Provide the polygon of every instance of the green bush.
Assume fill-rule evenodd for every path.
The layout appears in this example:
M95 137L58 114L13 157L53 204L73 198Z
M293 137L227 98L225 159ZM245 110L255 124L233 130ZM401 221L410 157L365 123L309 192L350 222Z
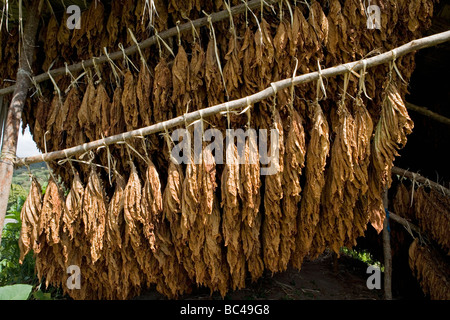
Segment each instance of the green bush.
M25 258L22 265L19 263L20 251L18 242L19 240L21 227L20 212L27 196L23 195L15 196L15 200L10 206L6 218L9 219L13 219L17 222L11 222L5 225L2 236L2 240L0 250L0 286L10 285L18 283L36 285L38 282L34 272L35 266L35 262L31 252Z
M373 265L378 267L383 273L384 271L384 267L380 262L375 260L370 253L366 250L357 251L357 250L346 248L348 247L342 247L340 251L344 254L352 258L363 262L367 264L368 265Z
M10 195L9 203L6 218L15 220L15 222L11 222L5 225L2 235L2 240L0 248L0 300L14 299L15 300L28 299L43 300L60 299L64 298L63 294L61 289L53 287L45 288L39 281L35 273L35 262L32 251L26 255L22 264L19 263L20 252L19 243L21 224L20 213L27 196L27 192L21 186L13 184ZM45 194L46 184L42 185L42 193Z

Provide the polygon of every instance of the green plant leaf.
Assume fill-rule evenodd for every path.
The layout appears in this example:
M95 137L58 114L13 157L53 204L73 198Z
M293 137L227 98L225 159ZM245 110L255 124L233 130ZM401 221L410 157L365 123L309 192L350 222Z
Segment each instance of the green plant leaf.
M39 291L33 292L33 295L36 300L52 300L51 295L50 293L45 293L40 290Z
M0 300L27 300L30 294L32 289L32 285L22 284L14 284L16 285L12 285L1 287L0 288Z

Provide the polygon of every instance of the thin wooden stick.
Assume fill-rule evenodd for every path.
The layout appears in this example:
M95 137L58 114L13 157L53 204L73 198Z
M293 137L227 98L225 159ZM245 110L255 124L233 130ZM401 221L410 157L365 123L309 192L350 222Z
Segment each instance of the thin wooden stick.
M447 125L450 126L450 119L432 111L427 109L428 108L421 107L408 102L405 102L405 106L409 109L414 111L429 118L439 122Z
M108 62L110 58L112 60L124 59L124 54L128 56L138 52L138 48L143 49L147 48L157 43L158 38L165 39L177 36L179 32L181 33L191 31L193 27L198 28L209 24L208 17L204 17L180 25L158 33L158 36L155 35L142 41L137 45L133 45L122 50L109 54L109 58L105 55L74 64L67 67L63 67L52 70L48 73L44 73L33 77L34 83L39 83L50 79L49 73L53 77L55 77L66 74L67 68L71 73L75 73L87 68L94 67L94 63L98 65ZM234 6L230 10L226 9L210 15L211 21L213 23L229 18L230 14L235 15L245 12L247 8L252 9L259 7L263 1L264 5L269 5L276 2L276 0L252 0L247 3ZM17 85L13 85L0 90L0 96L13 92Z
M402 225L408 230L408 228L417 233L420 234L421 232L419 227L413 224L406 219L393 212L389 212L389 218L394 221Z
M396 174L410 179L420 183L424 185L429 186L441 192L445 195L449 197L450 197L450 189L448 189L443 186L424 177L419 174L397 167L394 166L391 171L392 174Z
M391 286L392 280L392 255L390 241L390 233L389 220L388 216L386 216L383 223L384 227L382 233L383 242L384 264L384 292L386 300L392 300L392 290ZM383 205L386 210L387 215L389 213L387 209L388 207L388 190L386 189L383 195Z
M97 148L101 146L114 144L137 136L143 136L164 131L166 127L168 129L204 118L215 115L219 113L245 107L263 100L274 95L276 91L280 91L293 85L297 85L319 80L319 72L310 73L278 81L273 83L267 88L250 96L234 100L182 115L172 119L135 130L76 146L66 149L18 159L16 163L17 166L45 161L47 162L62 158L70 157ZM331 68L323 69L320 73L322 77L328 78L347 73L351 70L358 71L362 69L364 65L368 68L387 63L393 59L417 50L433 46L450 40L450 31L449 31L412 41L402 46L377 56L362 60L348 63Z

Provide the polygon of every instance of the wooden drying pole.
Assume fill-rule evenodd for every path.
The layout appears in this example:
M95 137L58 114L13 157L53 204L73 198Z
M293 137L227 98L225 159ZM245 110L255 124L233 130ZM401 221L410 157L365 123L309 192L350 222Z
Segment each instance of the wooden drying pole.
M109 54L94 58L74 64L64 67L58 68L42 74L33 77L33 82L36 84L50 79L50 76L54 78L63 75L67 75L67 71L74 73L82 71L87 68L91 68L97 65L109 62L109 59L114 60L125 59L124 54L128 56L137 53L139 49L144 49L156 44L157 44L160 39L167 39L172 37L176 37L179 33L183 33L192 31L192 28L197 28L208 25L210 18L212 23L218 22L226 19L233 15L244 13L246 10L259 8L263 5L268 6L276 2L276 0L253 0L243 4L237 5L229 9L227 9L211 14L207 17L200 18L160 32L158 34L144 40L137 45L133 45L124 49ZM0 90L0 96L13 92L18 84L1 89Z
M32 72L31 67L33 63L35 44L39 21L40 11L44 0L33 0L29 8L25 26L23 31L22 44L19 48L19 66L16 78L16 84L8 110L3 137L3 143L1 151L0 170L0 243L8 201L9 194L11 186L17 146L18 137L20 129L20 124L21 116L25 103L27 97L28 91L32 84L31 80Z
M394 166L391 171L392 174L396 174L400 176L406 177L411 180L415 181L424 185L429 186L441 192L445 195L449 197L450 197L450 189L448 189L443 186L424 177L416 173L397 167Z
M363 60L352 62L321 70L321 72L314 72L275 82L272 83L270 87L252 95L188 113L169 120L131 131L97 140L62 150L56 151L19 159L16 163L17 166L45 161L47 162L70 157L104 146L118 143L139 136L144 136L155 133L164 131L178 126L182 126L200 119L212 116L222 112L226 112L237 109L243 108L273 96L277 92L292 86L319 80L321 78L328 78L347 73L351 71L357 72L365 67L368 68L387 63L399 57L424 48L435 46L450 40L450 31L440 33L415 40L385 53Z
M432 111L427 109L428 108L421 107L408 102L405 102L405 106L409 109L414 111L429 118L439 122L450 126L450 119Z

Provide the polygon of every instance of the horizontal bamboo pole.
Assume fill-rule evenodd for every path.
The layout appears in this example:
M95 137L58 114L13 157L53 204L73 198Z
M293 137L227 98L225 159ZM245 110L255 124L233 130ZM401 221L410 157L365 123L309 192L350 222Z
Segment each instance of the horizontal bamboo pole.
M55 77L67 74L67 68L72 74L97 65L105 63L109 61L107 55L101 55L103 56L97 57L68 66L55 69L45 73L43 73L32 78L33 83L37 84L50 79L49 73L53 78ZM156 35L146 39L139 43L140 49L145 49L157 43L159 37L161 39L166 39L177 36L179 32L184 33L192 30L192 25L197 28L210 24L209 23L208 17L204 17L189 22L180 25L158 33L158 38ZM245 4L236 5L230 9L232 15L243 13L248 9L260 8L262 0L252 0ZM132 45L132 46L125 48L124 51L120 50L109 54L108 55L111 60L124 59L124 53L128 56L138 52L138 45ZM221 21L230 17L230 12L227 10L223 10L209 15L212 23ZM13 85L0 90L0 96L13 92L16 86L17 85ZM270 5L276 2L276 0L264 0L263 5Z
M356 61L325 69L320 72L314 72L275 82L272 83L270 87L252 95L185 114L169 120L131 131L101 139L63 150L51 152L29 157L17 159L17 166L45 161L48 162L58 159L70 157L102 146L114 144L139 136L144 136L155 133L164 131L168 129L218 114L219 113L245 107L273 96L276 92L292 86L319 80L320 77L327 78L347 73L351 70L358 71L364 67L368 68L387 63L398 57L402 56L417 50L433 46L450 40L450 31L448 31L427 37L415 40L385 53L363 60Z
M406 177L417 182L431 187L445 194L445 195L450 197L450 189L448 189L443 186L442 185L432 181L416 173L397 167L394 166L391 171L392 174L395 174Z
M427 109L428 108L421 107L408 102L405 102L405 106L409 109L420 114L430 118L431 119L450 126L450 119L432 111Z

